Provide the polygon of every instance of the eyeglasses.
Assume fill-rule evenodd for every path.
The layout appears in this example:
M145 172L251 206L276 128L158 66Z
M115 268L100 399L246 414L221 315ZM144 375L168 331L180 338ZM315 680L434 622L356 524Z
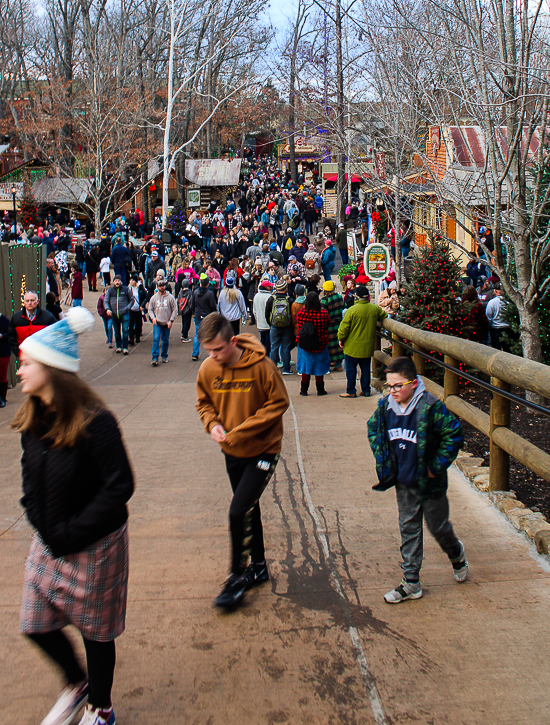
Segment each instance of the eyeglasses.
M390 393L395 392L400 392L404 386L405 386L414 382L415 382L415 380L411 380L404 383L399 383L392 385L387 384L384 386L384 390L390 392Z

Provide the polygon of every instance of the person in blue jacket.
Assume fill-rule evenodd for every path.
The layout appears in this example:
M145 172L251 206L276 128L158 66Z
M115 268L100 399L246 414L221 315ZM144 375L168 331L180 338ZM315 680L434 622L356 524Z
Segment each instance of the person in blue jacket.
M129 255L128 250L122 243L121 237L117 237L116 243L112 250L110 257L114 267L114 271L115 275L120 275L123 285L127 285L127 278L126 259Z
M333 245L331 240L326 240L325 245L325 249L322 254L321 259L321 263L325 280L326 281L331 280L331 275L335 265L336 250Z

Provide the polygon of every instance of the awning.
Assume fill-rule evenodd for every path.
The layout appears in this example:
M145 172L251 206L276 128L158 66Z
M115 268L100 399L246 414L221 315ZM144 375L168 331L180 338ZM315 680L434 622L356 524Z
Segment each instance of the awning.
M39 203L58 205L62 205L82 203L86 202L91 189L92 183L89 179L77 178L57 178L47 177L36 181L32 187L32 194L35 200Z
M339 175L335 173L325 172L323 175L323 179L327 181L337 181ZM363 177L354 174L352 174L351 181L353 183L363 183ZM346 172L345 177L345 181L348 181L348 175Z

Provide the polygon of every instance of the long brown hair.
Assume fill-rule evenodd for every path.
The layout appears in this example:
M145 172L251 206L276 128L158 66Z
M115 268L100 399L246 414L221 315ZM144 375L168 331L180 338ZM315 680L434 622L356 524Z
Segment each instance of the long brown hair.
M44 434L43 429L46 414L45 409L39 398L35 396L28 396L17 412L12 422L11 427L22 433L27 431L36 436L51 439L55 448L72 447L85 437L87 427L90 421L99 412L105 408L104 402L86 382L73 373L48 366L44 366L48 372L53 393L52 409L53 413L53 422L50 428Z

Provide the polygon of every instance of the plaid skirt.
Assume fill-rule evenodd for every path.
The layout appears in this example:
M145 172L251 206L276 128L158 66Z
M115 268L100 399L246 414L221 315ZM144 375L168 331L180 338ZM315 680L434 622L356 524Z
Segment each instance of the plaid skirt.
M125 628L128 573L128 533L126 522L122 527L76 554L55 558L38 533L34 534L26 563L22 606L20 616L20 631L25 634L35 634L58 630L69 624L74 625L86 639L94 641L110 641L121 635Z

